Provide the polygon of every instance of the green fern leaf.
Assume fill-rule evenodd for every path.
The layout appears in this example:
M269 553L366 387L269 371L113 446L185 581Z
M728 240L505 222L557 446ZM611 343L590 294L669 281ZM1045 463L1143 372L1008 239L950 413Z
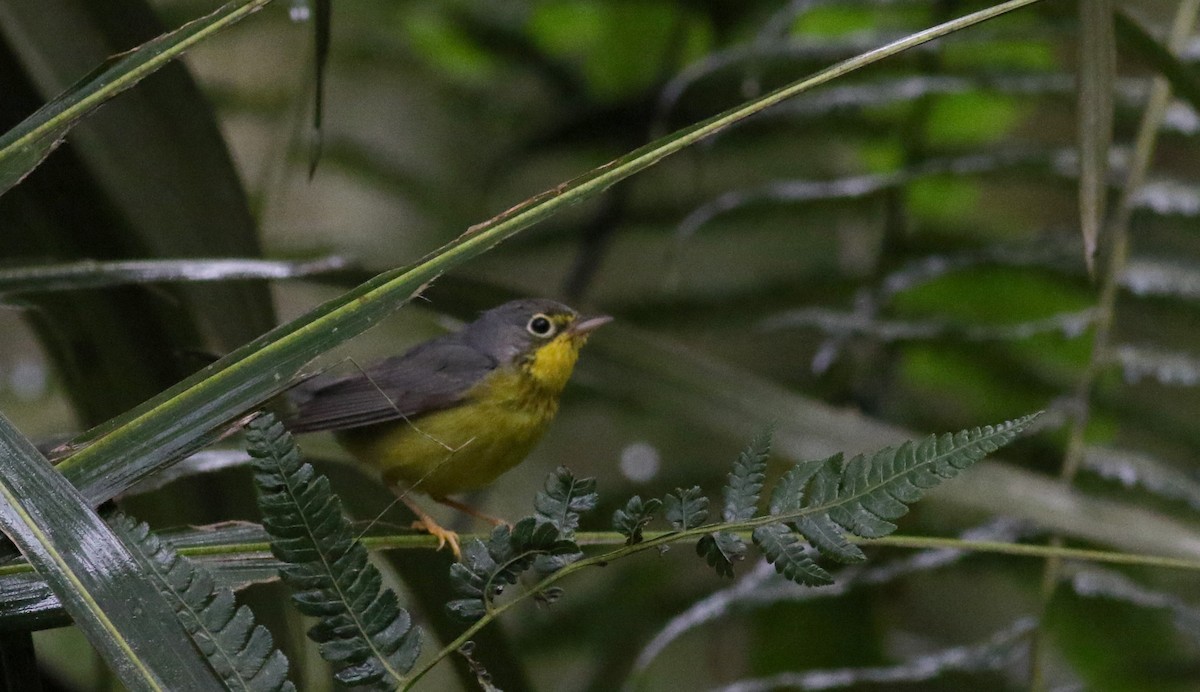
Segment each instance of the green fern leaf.
M848 541L840 529L826 515L803 517L790 524L823 555L844 563L855 563L865 561L867 557L859 547Z
M560 466L545 479L543 491L539 491L535 496L535 518L540 522L548 523L557 529L561 540L573 541L581 513L593 510L598 501L598 495L595 491L596 483L594 478L576 479L570 470L564 466ZM541 554L534 559L533 568L540 578L548 575L581 558L583 553L577 550L571 553ZM549 601L548 594L539 594L540 600Z
M450 573L451 584L458 598L448 603L446 608L451 615L465 621L474 621L483 616L507 586L516 583L522 573L531 568L539 558L548 557L574 556L580 553L579 546L572 541L564 539L556 526L537 517L526 517L511 528L503 525L495 528L486 544L478 539L470 540L463 548L462 561L451 566Z
M744 559L747 551L747 546L740 536L726 531L717 531L704 536L698 541L696 546L697 554L705 558L707 563L715 569L720 576L733 577L733 563Z
M788 579L798 583L813 586L829 585L833 582L832 576L809 557L800 539L785 525L777 523L757 527L752 534L752 540L763 553L768 562L772 563L778 572Z
M292 596L299 612L320 619L308 632L325 659L341 666L335 677L346 685L372 685L394 689L412 667L420 650L420 630L412 626L411 619L393 592L382 588L382 579L342 513L341 504L324 476L319 476L309 464L303 462L291 436L272 414L263 414L247 424L248 453L253 457L260 509L275 557L288 564L281 571L284 580L296 593Z
M576 479L567 467L561 466L548 476L544 484L544 490L537 493L535 497L535 515L555 526L563 539L572 539L578 526L580 514L594 509L598 501L598 495L595 491L596 483L594 478Z
M838 454L821 461L810 461L797 464L782 476L773 489L769 507L770 515L778 515L793 512L804 506L804 497L805 487L817 472L827 464L838 463L842 456Z
M769 426L762 430L740 454L728 476L728 482L723 491L724 503L722 514L724 521L728 522L748 520L755 516L760 495L764 484L767 461L770 453L773 428Z
M676 530L685 530L699 526L708 518L708 498L704 496L701 489L697 486L687 489L678 489L673 493L667 494L664 500L666 518Z
M571 538L578 525L579 513L591 509L597 502L593 479L577 480L567 468L561 467L547 477L544 487L535 497L535 515L521 520L513 527L497 526L486 543L476 538L464 544L461 562L453 564L450 569L451 586L458 597L445 606L451 615L463 621L474 621L484 616L507 585L515 584L522 573L531 568L541 576L562 568L583 554ZM558 599L562 590L554 589L536 595L548 602Z
M154 576L161 591L172 604L181 623L214 670L230 690L294 692L295 686L287 679L288 661L275 646L270 632L254 622L253 614L247 606L237 607L233 590L217 586L211 573L175 551L151 532L148 526L123 515L117 515L111 523L149 574Z
M653 518L655 514L662 506L662 502L654 497L644 501L636 494L628 500L624 508L615 510L612 522L614 529L626 537L626 545L633 545L642 541L644 528Z
M757 528L752 537L775 567L788 578L806 584L827 583L828 573L813 564L788 526L804 537L820 554L840 562L853 563L866 559L862 551L847 539L847 533L863 538L878 538L892 533L897 527L892 521L906 514L909 504L921 498L925 491L950 478L1012 440L1040 414L1035 414L1002 424L926 438L919 443L908 442L844 462L840 454L823 460L798 464L783 476L771 494L770 515L784 517L784 523Z

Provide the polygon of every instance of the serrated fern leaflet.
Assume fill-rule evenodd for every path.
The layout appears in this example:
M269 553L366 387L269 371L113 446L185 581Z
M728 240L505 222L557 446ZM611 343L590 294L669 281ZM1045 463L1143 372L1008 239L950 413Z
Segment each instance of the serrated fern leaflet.
M769 456L773 431L769 425L755 437L747 448L743 450L734 464L723 492L724 503L721 516L726 523L752 519L756 514L761 492L765 483L767 461ZM697 553L722 576L733 577L733 563L745 559L747 547L742 537L727 531L716 531L701 538L697 544Z
M320 618L307 634L318 645L322 656L339 668L336 677L343 684L396 688L412 667L420 650L420 633L391 590L382 588L382 576L369 561L365 548L356 540L326 477L317 475L311 465L303 462L291 436L271 414L257 416L247 427L247 450L254 459L255 479L259 494L259 504L275 557L289 564L281 570L284 581L296 591L292 599L302 614Z
M255 623L253 613L245 606L238 607L232 590L217 586L212 574L176 552L149 530L149 526L119 514L111 523L149 574L156 578L160 590L172 604L182 625L228 689L270 692L293 692L296 688L288 679L288 661L275 646L270 631Z
M579 523L579 515L594 508L598 501L598 495L595 490L596 483L594 478L577 479L566 467L561 466L547 477L543 490L538 492L535 497L535 516L555 526L564 539L572 539Z
M664 499L665 516L674 528L681 531L690 529L700 526L707 519L709 502L700 487L694 486L687 489L678 489L672 493L668 493Z
M454 591L459 597L446 605L450 614L464 621L474 621L484 616L507 585L515 584L522 573L531 568L541 579L583 556L573 539L579 520L579 514L594 508L598 499L593 478L576 479L566 467L560 467L547 477L543 489L535 496L535 515L521 520L513 527L497 526L487 543L474 538L464 546L462 562L451 565L450 576ZM561 593L557 589L536 594L544 601L554 601Z
M840 454L821 461L797 464L780 479L771 496L770 513L781 521L755 528L752 538L780 573L797 582L813 585L832 583L831 576L815 564L798 539L802 536L822 555L841 562L857 562L866 558L859 548L847 540L847 533L863 538L881 538L897 529L893 521L907 512L907 505L921 498L928 489L956 476L964 469L1011 441L1035 419L1036 414L1002 424L926 438L918 443L908 442L844 462ZM715 548L715 539L708 547ZM717 569L723 573L718 560Z
M644 541L643 533L645 526L654 519L655 515L662 505L660 500L653 498L643 501L640 496L636 495L629 499L624 507L614 511L612 523L615 530L626 537L626 545L633 545Z

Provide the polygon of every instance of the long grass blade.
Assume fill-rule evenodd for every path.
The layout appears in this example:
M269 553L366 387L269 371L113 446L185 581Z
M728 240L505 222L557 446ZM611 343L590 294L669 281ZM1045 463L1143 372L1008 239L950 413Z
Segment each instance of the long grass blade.
M0 415L0 526L48 583L71 616L126 687L133 690L185 689L218 690L223 688L189 640L167 602L142 572L132 554L87 504L77 490L56 473L25 437Z
M238 0L223 6L214 12L119 56L48 103L5 134L0 135L0 195L16 185L58 146L72 126L90 112L180 55L192 46L258 10L271 0ZM8 21L4 7L0 4L0 21Z

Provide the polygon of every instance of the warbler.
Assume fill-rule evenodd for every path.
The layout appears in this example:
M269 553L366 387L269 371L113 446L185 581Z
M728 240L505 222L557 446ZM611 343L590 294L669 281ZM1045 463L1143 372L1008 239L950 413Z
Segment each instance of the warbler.
M297 385L289 393L291 408L285 415L286 426L294 432L334 431L336 440L360 461L376 468L418 519L412 525L437 537L439 549L448 543L457 559L461 557L457 534L441 526L408 495L411 490L426 494L435 501L496 524L504 523L448 496L485 487L526 458L557 412L560 396L574 368L580 350L592 332L613 319L607 315L583 316L564 304L544 299L524 299L506 303L487 311L461 330L417 345L400 356L389 358L347 376L318 375Z

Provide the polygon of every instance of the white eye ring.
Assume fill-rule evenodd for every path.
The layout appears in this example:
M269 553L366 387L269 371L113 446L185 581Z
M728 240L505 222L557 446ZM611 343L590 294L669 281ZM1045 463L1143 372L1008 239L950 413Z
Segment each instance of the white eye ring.
M533 316L529 321L527 325L527 331L532 335L543 338L548 337L554 334L556 328L552 320L544 314L539 313Z

